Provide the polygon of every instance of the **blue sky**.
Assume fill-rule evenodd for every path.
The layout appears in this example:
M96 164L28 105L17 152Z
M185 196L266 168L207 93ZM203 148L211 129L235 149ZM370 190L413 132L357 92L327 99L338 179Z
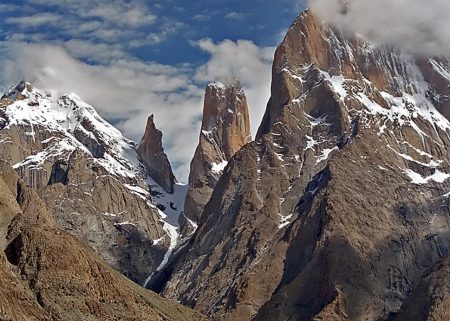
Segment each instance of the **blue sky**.
M23 77L42 89L52 89L60 93L75 92L97 109L102 116L114 122L129 137L138 140L144 129L147 116L154 113L157 125L163 130L165 147L180 180L186 180L189 162L197 141L201 117L203 89L206 83L238 78L246 89L252 116L252 129L256 130L270 93L270 69L274 50L289 26L302 8L301 0L279 0L275 1L257 0L200 0L196 1L170 0L161 1L121 0L32 0L4 1L0 2L0 67L3 71L0 76L0 89L3 90Z
M187 63L200 63L208 57L196 47L192 46L191 42L207 37L216 42L226 39L233 40L246 39L251 40L259 46L274 46L280 41L281 35L298 13L300 1L290 0L280 0L276 1L256 0L239 1L235 0L207 0L187 1L183 0L147 1L91 1L43 0L26 0L12 1L4 0L0 6L2 18L0 24L2 40L15 39L23 39L29 41L67 41L71 39L83 39L98 43L123 43L129 53L141 59L155 61L166 64ZM133 18L129 17L127 22L123 24L118 23L125 10L135 10L140 13ZM141 42L137 44L130 44L133 40ZM79 32L75 29L83 27Z

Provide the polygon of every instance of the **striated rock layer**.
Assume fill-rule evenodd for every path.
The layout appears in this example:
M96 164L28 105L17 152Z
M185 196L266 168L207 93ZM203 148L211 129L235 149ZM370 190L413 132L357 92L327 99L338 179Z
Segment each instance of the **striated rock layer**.
M54 213L55 219L59 226L89 245L109 264L136 282L143 284L147 277L160 265L168 251L177 243L176 221L183 205L178 194L186 193L181 186L172 184L164 187L176 192L170 195L149 174L145 167L154 165L154 158L145 158L145 165L139 161L135 143L127 139L116 129L100 117L92 107L73 94L57 97L50 92L44 92L25 82L20 82L0 99L0 158L11 164L28 185L35 189ZM146 135L141 146L143 151L151 150L154 143L159 158L167 160L161 146L160 134L157 141L149 142Z
M450 64L444 59L417 59L387 47L378 48L357 37L349 37L320 22L309 12L304 12L294 22L275 54L271 98L255 141L244 146L228 163L198 221L198 229L167 272L167 281L161 287L163 294L203 312L216 320L299 320L413 320L448 320L448 287L440 283L448 282L448 259L450 247L450 123L448 119L446 93L450 85Z
M228 162L237 151L251 139L249 114L246 96L240 84L236 81L226 85L219 83L212 83L207 86L205 91L203 115L199 142L190 166L189 187L186 198L184 216L194 223L198 221L205 205L208 201L217 182Z
M130 321L146 320L150 321L177 320L207 320L203 316L176 303L162 298L151 292L141 288L113 270L100 260L93 251L65 232L59 229L53 220L52 214L35 192L27 186L7 164L0 161L0 319L14 321L32 321L125 320Z

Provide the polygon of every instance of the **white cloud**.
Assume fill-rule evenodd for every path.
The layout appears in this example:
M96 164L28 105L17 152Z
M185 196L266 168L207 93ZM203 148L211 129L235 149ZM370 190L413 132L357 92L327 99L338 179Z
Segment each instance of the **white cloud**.
M90 17L94 17L103 19L105 21L111 22L118 25L122 25L130 27L138 27L146 25L152 25L156 20L156 16L152 14L149 10L142 6L138 8L134 7L128 7L128 5L122 4L114 3L110 5L106 5L103 3L96 6L85 11L85 16Z
M324 20L350 33L357 33L375 43L391 45L414 54L423 55L450 55L450 21L449 17L450 7L450 0L430 0L426 1L420 0L376 0L311 0L310 4L314 13ZM346 3L349 7L344 10Z
M96 108L103 117L113 119L125 135L138 141L144 132L147 116L155 113L155 121L164 134L163 142L178 179L187 181L189 165L198 141L205 83L216 80L225 81L237 78L245 89L249 103L252 125L252 132L256 133L270 94L271 64L274 48L261 48L246 40L216 42L206 39L193 43L211 56L208 61L196 69L189 65L169 66L140 60L131 56L129 51L133 48L157 44L171 36L185 30L186 25L163 17L156 17L144 0L100 0L96 1L78 0L26 0L33 10L8 18L10 26L14 25L6 36L6 41L0 43L0 90L24 78L40 88L57 90L60 94L74 92ZM46 25L45 32L37 27ZM234 13L227 18L239 18ZM56 12L60 14L47 13L46 10ZM192 19L204 18L199 16Z
M153 24L157 18L151 11L149 7L143 1L135 0L98 0L94 1L88 0L28 0L25 2L36 5L56 7L69 14L77 16L81 18L86 17L93 17L119 25L122 25L130 27L136 27Z
M176 33L186 26L186 25L180 22L174 21L169 20L159 26L159 30L156 32L151 32L146 35L143 39L138 39L130 41L128 43L129 48L137 48L149 45L155 45L160 43L166 40L170 36Z
M101 44L96 45L78 40L67 41L63 45L70 49L74 56L60 45L17 43L7 43L0 46L0 84L9 85L23 78L31 82L38 88L56 90L59 94L74 92L96 108L104 118L119 119L117 126L129 137L139 141L144 130L147 117L151 114L155 114L155 121L164 134L163 140L170 160L174 166L175 173L180 180L186 181L189 169L189 164L197 144L200 127L204 88L193 80L201 83L217 80L224 81L235 78L239 79L246 90L252 118L252 129L255 134L265 108L270 92L270 63L274 48L260 48L249 41L242 40L235 42L227 40L217 44L206 38L197 44L211 55L209 61L195 71L195 78L189 66L180 66L176 67L154 63L148 63L126 56L119 49ZM98 57L105 56L105 64L86 64L74 57L87 57L90 53Z
M164 134L164 143L171 162L176 165L175 172L182 181L187 180L188 169L198 138L203 90L191 84L185 69L134 60L118 59L107 65L92 65L84 63L74 58L61 46L15 43L0 47L0 67L3 71L0 75L0 83L4 85L13 83L23 78L31 82L38 88L56 90L59 94L74 92L96 108L104 118L123 119L116 125L129 137L139 141L144 131L147 117L154 113L156 122Z
M43 12L44 13L39 13L32 15L27 16L11 17L6 18L5 21L8 24L14 24L19 26L23 28L33 28L39 26L57 23L57 22L61 20L61 16L53 13Z
M240 20L244 20L246 16L245 14L234 11L232 11L225 15L225 18L228 19Z
M72 56L90 61L98 62L103 63L107 63L111 61L126 57L127 55L122 49L120 45L115 44L95 43L89 41L78 39L72 39L63 43L63 46L69 51Z
M80 24L77 28L77 32L82 33L88 32L92 32L101 28L102 27L102 23L98 21L87 21L89 22L84 22Z
M0 12L8 12L15 11L21 9L21 6L12 4L0 4Z
M26 11L14 9L18 15L5 18L5 23L16 26L9 33L11 38L16 33L28 34L31 29L36 33L38 27L44 27L51 30L46 34L49 39L58 39L70 37L100 41L111 43L121 41L130 41L144 36L142 28L152 28L156 31L161 29L162 23L156 24L158 18L152 11L148 4L139 0L100 0L96 1L76 0L26 0L30 10Z
M197 14L193 16L192 19L198 21L205 22L203 21L208 21L211 17L209 15L201 14Z
M239 40L235 42L228 40L215 44L211 39L203 39L197 43L200 48L209 53L211 57L209 61L198 69L195 76L196 80L203 81L215 81L228 82L234 79L238 79L244 88L248 101L251 117L251 123L252 133L255 134L260 123L266 107L267 102L270 96L271 68L275 47L258 47L253 42L246 40Z

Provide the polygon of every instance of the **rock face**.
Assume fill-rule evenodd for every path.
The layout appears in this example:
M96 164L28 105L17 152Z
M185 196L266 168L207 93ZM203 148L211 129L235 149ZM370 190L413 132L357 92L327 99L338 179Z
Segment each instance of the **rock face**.
M148 119L146 129L141 141L137 149L137 154L146 167L150 175L167 193L174 193L174 188L175 178L172 171L171 166L165 153L162 144L162 132L156 128L153 118L154 118L152 114Z
M228 162L237 151L251 139L249 115L246 97L244 92L237 81L226 85L219 83L212 83L207 86L205 92L202 125L198 145L190 165L189 186L185 203L185 209L184 216L194 222L198 221L205 205L208 201L217 182Z
M207 314L215 320L300 320L374 320L448 320L448 286L448 261L450 246L450 125L446 100L439 100L440 95L445 96L450 84L450 64L444 59L424 58L419 60L388 47L376 47L357 37L349 37L322 23L309 12L304 12L294 22L275 54L271 98L255 141L244 146L228 163L199 219L196 232L167 270L166 282L161 286L162 293Z
M413 320L447 320L450 316L450 285L449 281L450 277L450 257L447 257L443 259L444 260L432 268L430 272L422 279L404 304L396 319L400 321Z
M122 320L132 321L143 320L153 321L160 320L207 320L203 316L176 303L164 299L149 291L142 289L109 267L99 259L93 251L68 234L58 228L53 220L51 212L35 192L27 186L7 164L0 162L0 319L14 321L31 320L35 321Z
M174 247L177 241L176 221L183 205L178 194L186 192L181 185L172 186L173 194L167 193L163 187L159 186L138 159L135 143L123 137L121 133L97 114L93 107L87 104L74 94L57 97L51 93L42 91L25 82L20 82L0 99L0 114L2 126L0 132L0 154L2 159L12 165L26 183L38 192L40 196L52 210L59 226L89 245L109 264L136 282L143 284L147 277L160 265L170 248ZM145 141L145 146L151 146L152 142ZM154 145L160 147L160 138Z

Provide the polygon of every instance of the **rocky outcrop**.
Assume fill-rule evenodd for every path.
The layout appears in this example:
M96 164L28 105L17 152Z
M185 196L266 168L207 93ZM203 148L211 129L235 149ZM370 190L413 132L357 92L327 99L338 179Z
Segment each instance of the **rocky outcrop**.
M27 83L21 82L1 98L0 115L5 122L0 134L0 154L2 159L12 165L26 183L38 192L40 196L52 210L59 226L89 245L110 265L134 281L143 284L146 279L161 263L166 253L177 241L176 228L164 220L166 216L175 221L183 207L173 199L180 197L168 193L154 181L138 160L135 143L127 139L116 129L100 117L92 107L73 94L59 97L35 88ZM160 146L160 136L159 142L145 141L147 145Z
M322 23L306 11L294 22L275 54L271 97L256 140L246 145L232 158L219 180L198 222L198 229L167 270L166 282L160 287L163 294L201 311L217 320L300 320L404 320L422 289L436 290L424 309L435 310L436 320L445 320L446 288L431 282L447 275L439 267L448 260L450 245L449 191L450 187L450 123L439 111L428 89L449 87L436 84L422 72L418 60L391 48L374 46L357 37L349 37ZM440 59L440 64L448 68L449 62Z
M93 251L68 234L58 228L53 221L51 213L35 192L24 184L10 167L4 163L0 163L0 278L1 282L0 293L0 319L13 321L32 320L38 321L113 320L162 320L207 320L203 316L176 303L164 299L149 291L142 289L109 267L99 259Z
M228 162L237 151L251 139L248 107L246 97L244 92L237 81L234 82L226 85L219 83L212 83L207 86L205 92L203 114L201 130L199 138L199 142L190 165L189 186L185 203L185 207L184 216L197 223L205 205L209 199L217 182Z
M450 279L450 257L445 257L443 261L436 265L431 270L419 283L407 300L398 314L395 319L396 321L419 320L424 320L428 321L435 320L447 320L450 316L450 284L448 280Z
M419 59L419 65L425 81L430 85L427 92L429 98L440 112L442 114L448 119L450 120L450 87L447 85L450 80L450 68L445 59L439 58L434 58L430 59Z
M144 135L137 149L137 154L147 169L151 177L162 187L169 193L174 193L174 188L175 178L172 171L171 166L165 153L162 143L162 132L156 128L153 115L148 118Z

